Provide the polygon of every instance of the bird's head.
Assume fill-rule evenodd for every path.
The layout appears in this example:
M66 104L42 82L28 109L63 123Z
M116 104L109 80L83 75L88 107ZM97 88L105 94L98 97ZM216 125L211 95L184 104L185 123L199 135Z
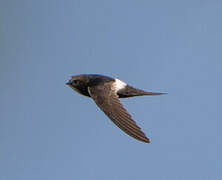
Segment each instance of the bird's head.
M72 76L70 80L65 84L69 86L72 88L72 89L83 95L89 96L88 95L88 88L89 78L88 80L87 76L81 75L77 75L79 76Z

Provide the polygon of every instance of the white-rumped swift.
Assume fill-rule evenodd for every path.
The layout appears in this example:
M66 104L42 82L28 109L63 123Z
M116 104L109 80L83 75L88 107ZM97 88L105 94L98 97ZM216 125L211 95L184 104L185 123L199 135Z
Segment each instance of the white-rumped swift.
M70 86L74 90L83 95L92 98L97 105L116 125L126 133L130 136L142 142L149 143L150 141L142 131L140 127L134 121L131 116L123 106L118 98L126 98L135 96L154 95L161 95L166 93L152 92L148 92L138 89L134 88L131 86L118 79L116 79L102 75L94 74L81 74L83 75L72 76L70 80L66 84Z

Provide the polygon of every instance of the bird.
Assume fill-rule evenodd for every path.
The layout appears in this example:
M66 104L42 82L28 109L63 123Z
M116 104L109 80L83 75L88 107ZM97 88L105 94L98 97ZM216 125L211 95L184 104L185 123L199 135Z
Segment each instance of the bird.
M70 80L65 84L70 87L75 91L82 95L92 98L96 104L109 118L115 124L128 135L142 142L146 143L150 143L150 141L141 129L132 118L131 116L120 102L119 98L127 98L137 96L149 96L162 95L167 93L153 92L149 92L139 89L135 88L120 80L119 79L97 74L81 74L79 75L72 76Z

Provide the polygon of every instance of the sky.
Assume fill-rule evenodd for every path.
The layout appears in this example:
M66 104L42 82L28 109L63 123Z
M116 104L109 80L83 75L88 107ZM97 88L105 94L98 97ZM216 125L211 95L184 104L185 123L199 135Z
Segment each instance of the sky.
M222 74L222 25L221 21L222 13L222 1L216 0L190 0L184 1L178 0L123 1L115 0L110 1L94 0L56 0L52 1L48 0L0 0L0 80L1 84L0 103L0 180L59 180L90 179L123 180L147 179L158 180L222 180L222 140L221 96L222 86L221 80ZM101 74L117 78L137 88L149 91L166 92L168 95L151 97L138 97L120 100L146 135L151 141L150 145L140 142L128 136L117 127L104 115L90 98L81 96L65 85L71 76L85 73L96 74Z

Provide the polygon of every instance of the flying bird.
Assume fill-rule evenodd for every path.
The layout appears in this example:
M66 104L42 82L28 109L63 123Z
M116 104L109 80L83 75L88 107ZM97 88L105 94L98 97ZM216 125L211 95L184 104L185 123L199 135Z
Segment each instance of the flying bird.
M131 116L123 106L118 98L126 98L135 96L154 95L161 95L166 93L151 92L147 92L133 87L118 79L112 78L107 76L95 74L81 74L83 75L72 76L70 80L66 84L70 86L74 90L82 95L92 98L97 105L116 125L126 133L130 136L142 142L149 143L150 141L142 131L140 127L134 121Z

